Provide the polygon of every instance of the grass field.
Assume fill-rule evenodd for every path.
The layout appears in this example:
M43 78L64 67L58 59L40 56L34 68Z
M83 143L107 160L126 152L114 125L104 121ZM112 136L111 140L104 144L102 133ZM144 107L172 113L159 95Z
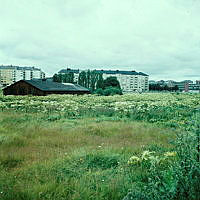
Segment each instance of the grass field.
M197 138L193 135L187 138L185 132L194 132L196 125L192 124L197 118L200 107L200 95L182 94L167 94L140 94L106 97L102 97L90 95L82 96L59 95L43 97L29 97L0 96L0 199L7 200L26 200L53 199L62 200L117 199L189 199L200 199L198 189L193 188L191 197L187 187L183 192L181 189L180 180L185 181L184 186L200 185L192 182L199 178L199 164L198 160L193 159L198 152L189 150L194 147ZM186 172L183 164L179 165L181 161L187 157L195 168L195 178L183 180L183 176L175 170L184 171L184 177L187 177L187 173L193 173L188 167Z

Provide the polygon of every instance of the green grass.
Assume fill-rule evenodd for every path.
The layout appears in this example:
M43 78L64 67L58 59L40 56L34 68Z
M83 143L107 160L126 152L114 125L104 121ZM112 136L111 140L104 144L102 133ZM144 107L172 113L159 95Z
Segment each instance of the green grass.
M38 199L122 199L127 193L134 181L146 179L145 173L137 169L134 173L127 163L128 159L133 155L139 153L145 149L165 149L172 148L168 141L175 137L174 132L166 128L160 128L154 125L143 122L138 122L122 120L119 121L102 118L97 119L93 118L73 119L63 118L59 120L51 121L45 119L42 113L33 114L9 112L4 112L0 114L0 167L2 172L0 176L0 195L1 199L9 200Z
M169 200L188 199L190 193L190 199L197 200L198 193L195 188L199 186L197 182L199 175L199 162L196 161L197 153L195 146L198 140L195 136L176 139L180 132L184 137L185 132L199 132L193 123L199 124L194 116L199 110L200 94L168 94L137 94L107 97L100 97L92 95L79 96L63 95L54 95L45 97L23 96L0 96L0 199L7 200L50 200L54 199L59 200L106 200L121 200L126 196L128 200L132 197L136 199L162 199ZM154 152L152 158L133 165L128 164L129 159L134 155L142 160L143 152L148 151ZM164 158L165 152L176 151L178 155L174 160L167 159L156 165L157 160ZM187 168L187 162L193 163L191 168ZM187 191L187 195L183 192L184 185ZM191 175L197 178L191 179Z

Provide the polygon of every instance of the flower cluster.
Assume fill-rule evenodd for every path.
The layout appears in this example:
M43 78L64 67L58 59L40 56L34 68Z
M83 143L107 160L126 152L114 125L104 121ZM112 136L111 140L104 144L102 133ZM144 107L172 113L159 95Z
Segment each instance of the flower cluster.
M157 122L163 120L159 115L164 114L173 113L173 116L166 116L168 123L177 123L182 125L186 122L185 110L192 112L200 108L199 102L200 100L200 95L196 94L184 94L158 93L145 93L143 94L130 94L111 96L81 95L83 96L71 95L52 95L39 97L37 96L0 96L0 110L12 110L26 112L54 113L74 114L72 116L81 116L85 112L94 112L108 111L121 114L122 115L128 115L129 113L133 113L138 115L142 118L145 116L151 116L147 119L151 122ZM161 112L164 110L166 112ZM175 111L180 110L177 112Z
M143 162L147 162L145 161L153 163L158 164L163 161L168 160L171 158L176 156L177 155L176 152L166 152L162 155L160 156L156 155L156 152L152 151L153 152L148 151L144 151L140 156L134 156L130 157L130 159L128 161L128 165L134 165L141 164Z

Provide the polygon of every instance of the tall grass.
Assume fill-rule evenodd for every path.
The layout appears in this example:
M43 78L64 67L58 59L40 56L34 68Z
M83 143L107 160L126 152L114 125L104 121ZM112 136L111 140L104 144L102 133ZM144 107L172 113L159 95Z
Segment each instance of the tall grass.
M199 95L165 94L144 94L140 95L128 95L112 97L98 97L90 95L81 97L71 96L27 97L8 97L0 96L0 188L0 199L7 200L35 200L39 199L52 200L102 199L127 199L163 199L167 200L190 199L194 200L199 199L199 147L199 115L193 118L194 114L199 112Z
M125 121L114 121L96 120L93 118L86 118L77 120L69 119L62 119L53 121L45 120L43 114L36 114L4 112L0 114L0 166L1 170L0 179L0 195L1 199L10 200L35 199L122 199L127 193L132 183L138 179L144 179L144 175L140 170L132 174L132 171L128 165L127 161L131 155L139 153L143 149L152 147L167 149L172 146L167 142L174 137L174 133L170 130L161 128L145 123Z

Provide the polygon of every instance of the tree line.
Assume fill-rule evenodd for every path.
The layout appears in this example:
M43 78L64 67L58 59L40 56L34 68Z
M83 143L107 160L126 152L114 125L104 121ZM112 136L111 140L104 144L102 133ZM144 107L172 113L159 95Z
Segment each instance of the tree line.
M162 86L159 84L149 84L149 90L152 91L178 91L179 89L177 85L176 85L172 87L170 87L166 85Z
M74 73L69 73L65 74L54 74L53 76L53 80L54 82L65 83L74 83Z

